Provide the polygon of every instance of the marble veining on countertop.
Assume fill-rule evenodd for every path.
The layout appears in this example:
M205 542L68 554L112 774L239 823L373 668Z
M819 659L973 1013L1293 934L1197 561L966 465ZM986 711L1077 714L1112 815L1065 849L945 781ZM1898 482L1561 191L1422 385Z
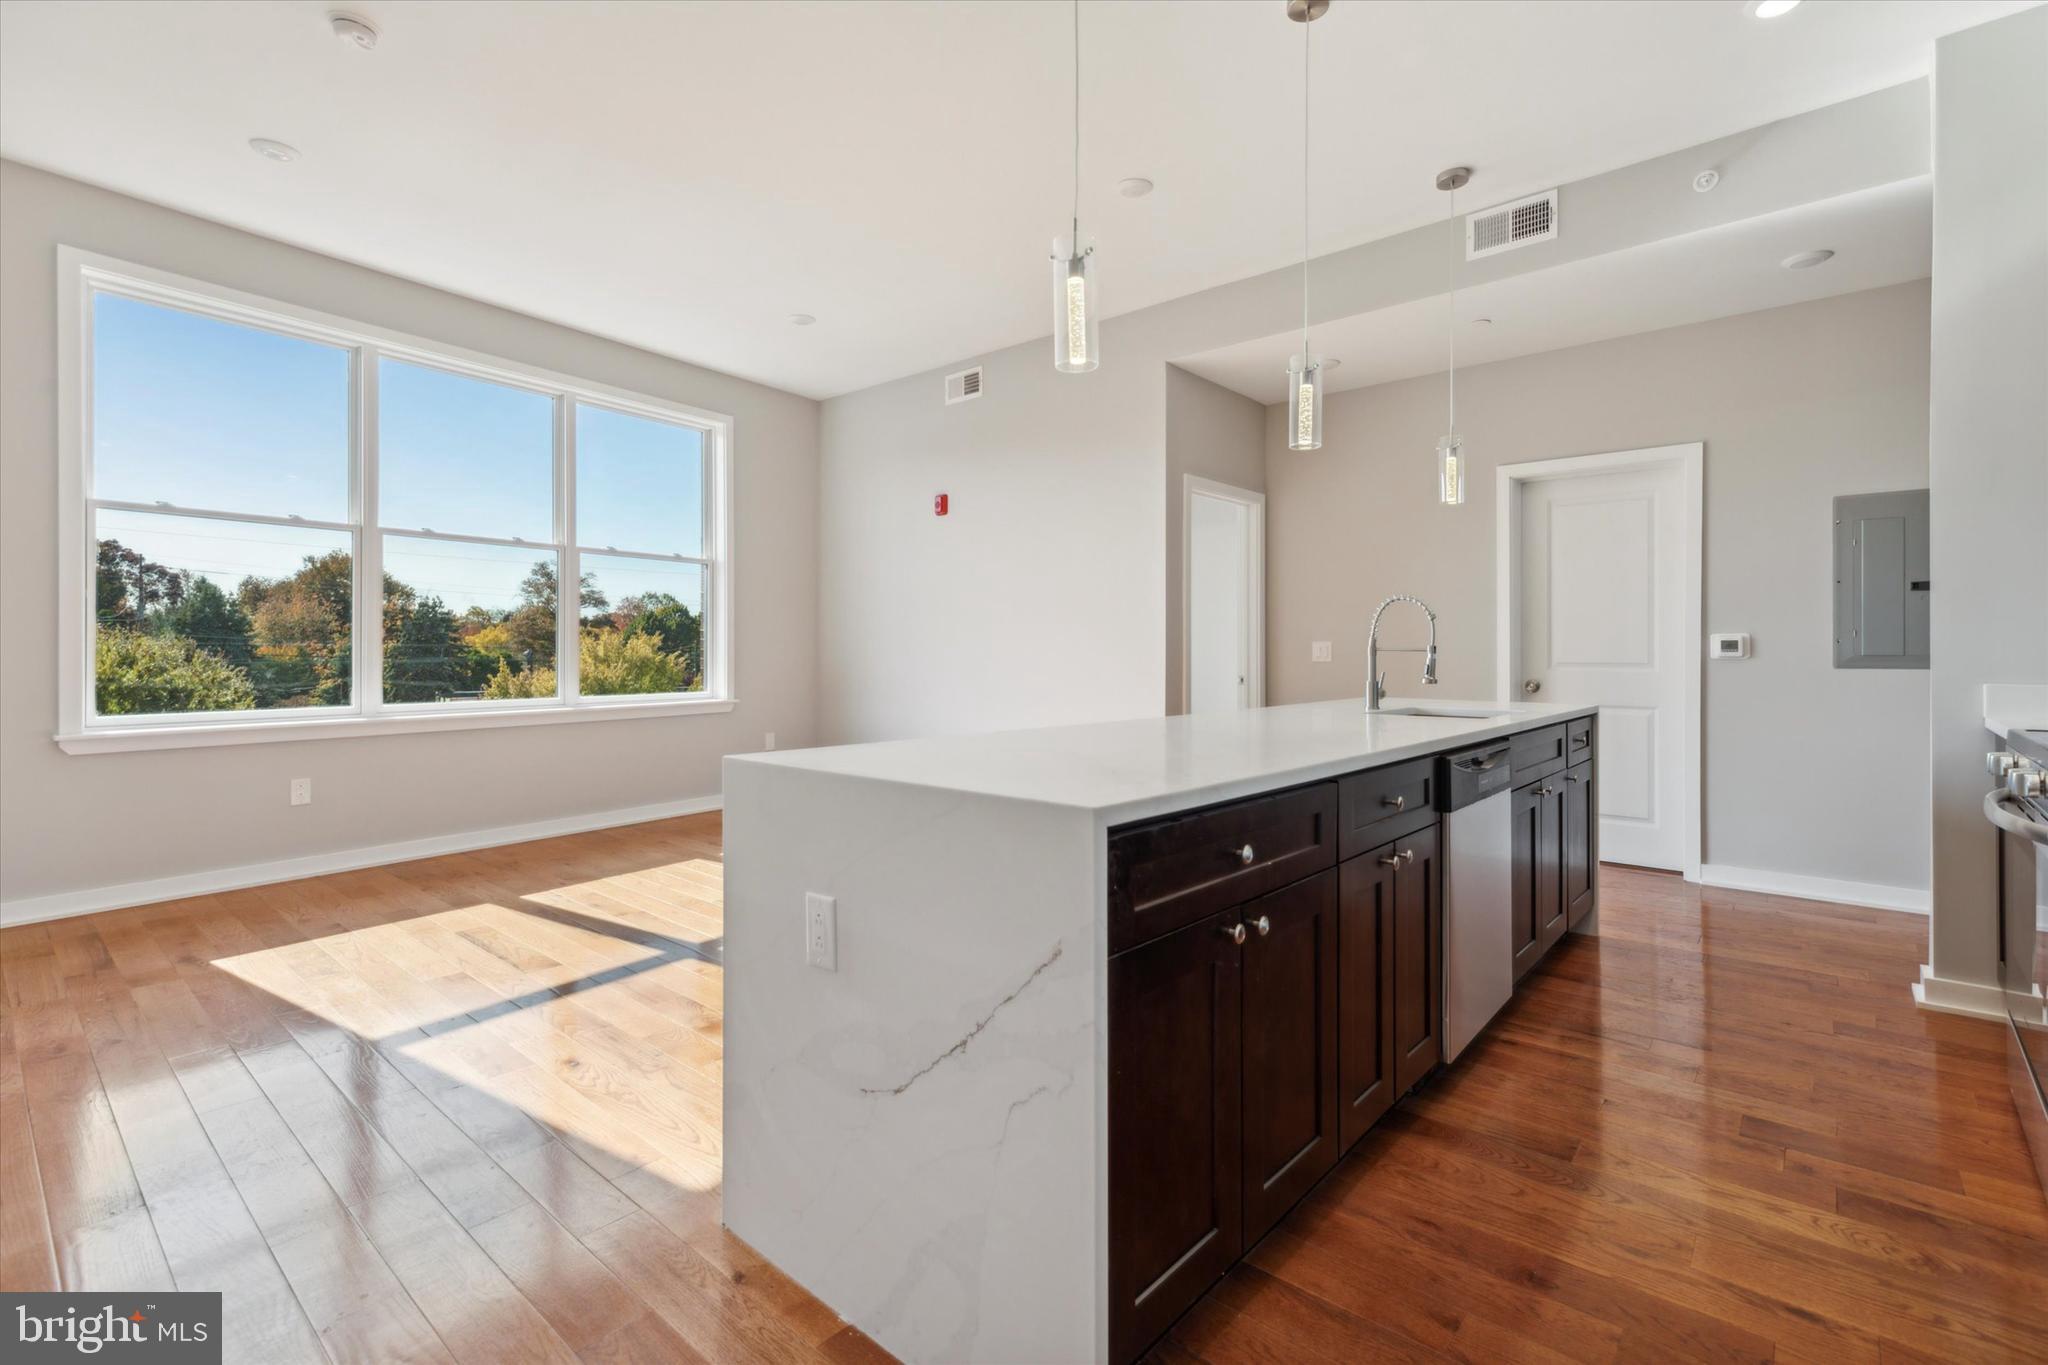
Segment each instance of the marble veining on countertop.
M1367 713L1360 698L1193 716L1158 717L1070 726L880 742L731 756L727 760L1092 810L1113 822L1372 767L1595 712L1596 706L1476 702L1431 698L1388 698L1381 713ZM1409 706L1492 712L1488 717L1432 717L1392 715L1391 710Z

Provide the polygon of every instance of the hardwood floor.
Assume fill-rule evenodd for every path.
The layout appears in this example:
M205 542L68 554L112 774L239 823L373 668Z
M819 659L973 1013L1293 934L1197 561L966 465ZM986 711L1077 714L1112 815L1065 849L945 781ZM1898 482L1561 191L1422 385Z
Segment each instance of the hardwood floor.
M222 1288L231 1360L882 1361L886 1354L720 1228L721 909L718 817L702 816L0 931L0 1288ZM1689 887L1676 879L1604 868L1602 938L1562 944L1476 1050L1394 1113L1152 1353L1164 1361L1561 1360L1995 1361L2048 1359L2048 1207L2030 1176L1992 1025L1914 1011L1905 988L1925 950L1925 922L1908 916Z
M0 1288L222 1289L227 1357L246 1361L870 1361L889 1357L719 1226L722 1018L720 823L713 814L0 931Z
M1390 1115L1152 1354L1156 1362L1279 1360L1994 1362L2048 1360L2048 1204L2033 1179L2005 1082L2001 1032L1990 1023L1916 1011L1906 989L1926 951L1926 921L1909 915L1691 887L1678 878L1602 867L1602 937L1562 942L1476 1048Z

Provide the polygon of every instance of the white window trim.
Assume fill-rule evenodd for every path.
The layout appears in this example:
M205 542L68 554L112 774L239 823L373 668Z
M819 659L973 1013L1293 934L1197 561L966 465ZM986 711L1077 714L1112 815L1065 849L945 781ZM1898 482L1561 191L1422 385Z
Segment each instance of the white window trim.
M732 606L735 421L728 415L618 389L69 247L58 246L59 417L58 723L54 738L65 752L75 754L381 735L730 712L736 705ZM90 702L95 627L91 471L92 295L101 290L352 350L349 446L350 525L354 541L353 677L349 707L283 715L277 711L97 717ZM705 688L698 693L576 698L569 669L558 670L562 693L547 701L386 704L382 698L382 540L388 533L509 545L529 543L377 525L375 398L378 358L385 356L547 394L555 400L555 542L531 546L558 554L558 653L566 659L578 646L579 608L561 609L580 592L581 558L584 553L703 565ZM703 432L705 540L700 556L672 556L577 545L574 534L574 407L580 401L633 415L696 427ZM317 526L284 518L226 514L233 519ZM203 509L140 507L136 510L208 514Z

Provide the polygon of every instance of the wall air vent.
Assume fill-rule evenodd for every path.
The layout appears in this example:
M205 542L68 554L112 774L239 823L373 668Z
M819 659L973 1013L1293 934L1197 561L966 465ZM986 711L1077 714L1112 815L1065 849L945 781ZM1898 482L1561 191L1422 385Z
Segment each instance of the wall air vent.
M951 405L979 398L982 393L982 368L978 366L947 375L945 379L945 404Z
M1555 238L1558 234L1558 190L1552 190L1470 214L1466 220L1466 259L1472 260Z

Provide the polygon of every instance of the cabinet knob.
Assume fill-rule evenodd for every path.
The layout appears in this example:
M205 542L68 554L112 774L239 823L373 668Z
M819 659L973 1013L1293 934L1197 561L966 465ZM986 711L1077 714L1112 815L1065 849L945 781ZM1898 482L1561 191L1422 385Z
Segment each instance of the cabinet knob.
M1578 783L1583 780L1578 774L1566 774L1566 781L1573 783Z
M1393 867L1398 867L1402 860L1401 856L1398 852L1382 857L1378 860L1381 865Z
M1260 937L1266 937L1271 931L1271 923L1269 917L1265 915L1261 915L1252 923Z
M1238 850L1236 855L1242 865L1249 866L1255 861L1256 856L1254 847L1248 842Z
M1222 928L1221 933L1234 944L1241 946L1246 942L1247 935L1245 926L1241 921Z
M1405 795L1395 795L1390 797L1382 797L1382 804L1389 807L1398 812L1405 809Z
M1413 862L1415 855L1414 849L1401 850L1398 856L1405 862Z

